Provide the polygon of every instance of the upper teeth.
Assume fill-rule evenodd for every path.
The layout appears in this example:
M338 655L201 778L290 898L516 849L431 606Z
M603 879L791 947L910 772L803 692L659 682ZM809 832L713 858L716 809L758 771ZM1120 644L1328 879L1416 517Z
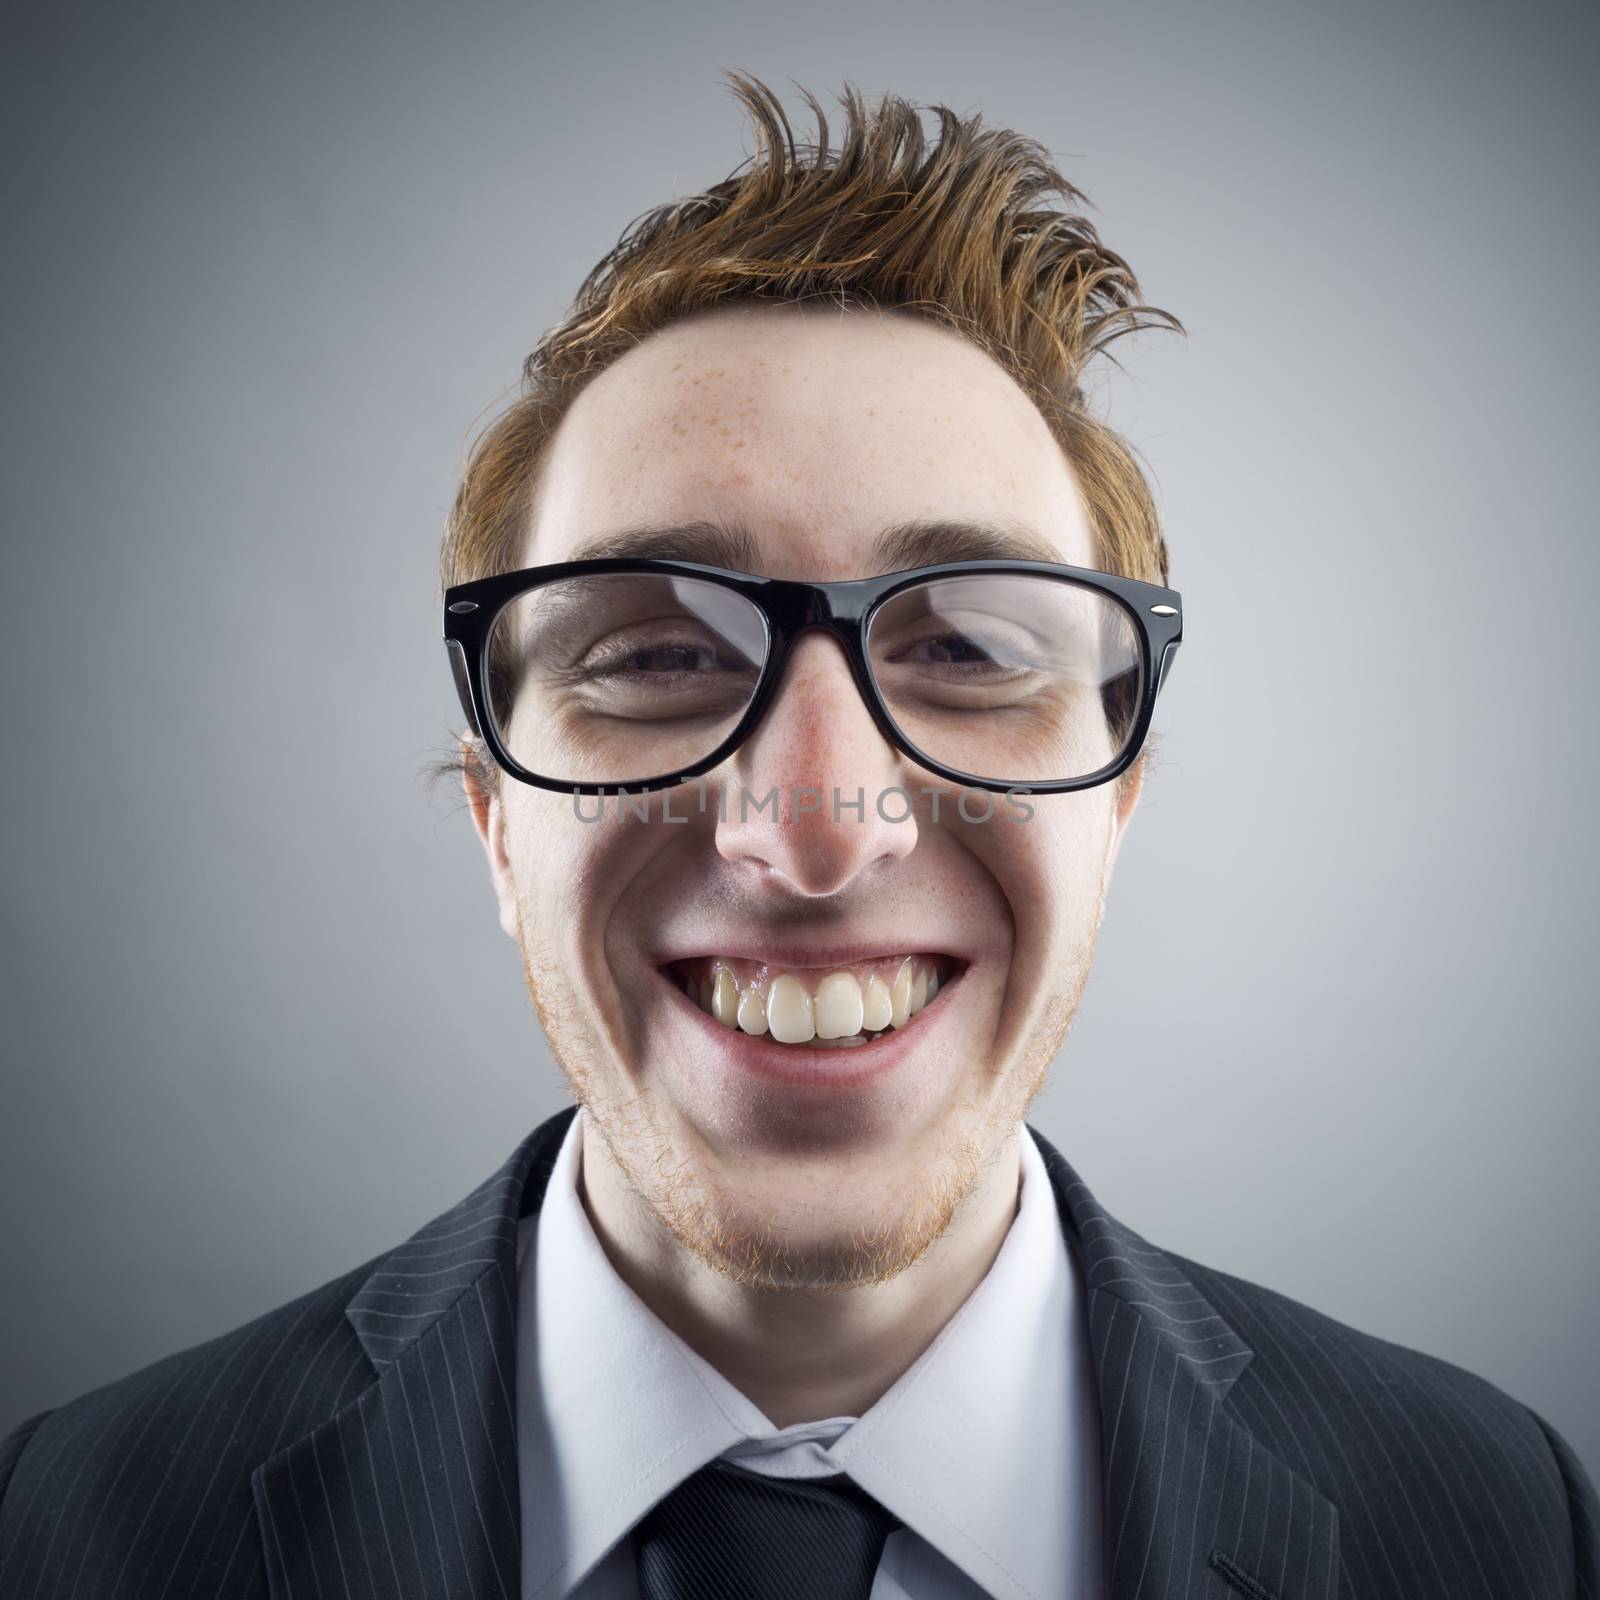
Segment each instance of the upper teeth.
M864 1035L904 1025L938 995L939 983L937 967L929 957L908 956L880 971L881 962L858 971L834 970L823 975L812 991L799 975L786 971L771 976L764 967L748 973L742 985L731 961L713 959L708 970L690 974L683 983L688 996L725 1026L753 1035L769 1034L777 1042L802 1045L816 1040L860 1042Z

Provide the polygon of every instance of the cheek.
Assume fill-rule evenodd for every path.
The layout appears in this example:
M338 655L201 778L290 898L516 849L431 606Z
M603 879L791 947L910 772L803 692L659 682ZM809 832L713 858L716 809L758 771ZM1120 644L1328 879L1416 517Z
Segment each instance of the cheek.
M1025 820L1000 819L971 831L970 846L1001 888L1012 914L1018 940L1052 939L1082 927L1093 918L1103 872L1109 818L1105 806L1086 802L1080 794L1032 797L1033 816Z
M615 830L599 823L588 825L577 819L568 796L540 794L523 804L511 825L514 867L526 938L548 950L569 951L586 937L588 925L599 908L594 905L595 886L608 883L607 862L616 852Z
M575 813L569 796L540 796L549 803L530 806L522 818L517 871L519 898L523 907L525 940L559 965L566 980L578 994L604 1000L618 986L613 957L625 958L637 931L619 928L639 878L676 831L633 820L619 821L612 801L603 812Z

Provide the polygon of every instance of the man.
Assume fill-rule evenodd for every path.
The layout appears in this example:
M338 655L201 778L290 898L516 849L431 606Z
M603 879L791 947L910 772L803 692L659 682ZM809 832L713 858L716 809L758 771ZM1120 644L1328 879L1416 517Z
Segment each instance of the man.
M1558 1431L1474 1375L1152 1245L1113 1218L1024 1115L1074 1017L1182 618L1152 502L1131 452L1085 409L1079 379L1087 359L1124 331L1176 320L1139 303L1137 280L1081 217L1045 204L1081 198L1030 140L946 112L930 149L913 106L846 95L843 149L797 147L771 90L737 78L761 143L750 169L631 228L528 362L526 394L475 447L445 542L446 636L466 718L459 763L506 930L577 1105L534 1129L485 1183L398 1248L238 1330L23 1422L0 1452L0 1592L8 1596L569 1596L1266 1597L1577 1596L1597 1589L1595 1490Z

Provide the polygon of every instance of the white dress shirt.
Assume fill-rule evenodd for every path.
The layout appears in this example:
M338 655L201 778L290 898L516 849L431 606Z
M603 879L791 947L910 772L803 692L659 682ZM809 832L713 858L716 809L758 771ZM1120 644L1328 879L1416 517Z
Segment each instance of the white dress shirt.
M648 1309L616 1272L598 1242L578 1192L584 1111L578 1110L561 1146L540 1211L519 1223L517 1408L522 1530L521 1600L638 1600L630 1530L665 1494L719 1456L780 1478L808 1478L845 1472L905 1524L887 1537L870 1600L1097 1600L1103 1593L1100 1433L1079 1264L1063 1233L1044 1161L1025 1125L1020 1129L1021 1204L988 1273L914 1364L859 1418L841 1416L779 1428Z

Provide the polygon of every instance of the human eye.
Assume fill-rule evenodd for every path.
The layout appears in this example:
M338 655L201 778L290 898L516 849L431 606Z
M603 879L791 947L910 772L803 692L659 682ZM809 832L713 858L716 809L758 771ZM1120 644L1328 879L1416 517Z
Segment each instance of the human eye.
M676 718L723 718L742 706L752 694L757 668L738 649L687 619L673 619L666 623L626 626L588 645L561 675L564 701L571 712L636 721L663 721Z
M615 637L598 642L571 670L574 681L594 684L621 683L629 679L659 687L669 681L735 669L738 665L711 639L667 636Z
M914 632L888 643L881 659L886 668L959 682L1001 681L1037 670L1043 658L1042 644L1024 628L1000 618L942 616L928 619Z

